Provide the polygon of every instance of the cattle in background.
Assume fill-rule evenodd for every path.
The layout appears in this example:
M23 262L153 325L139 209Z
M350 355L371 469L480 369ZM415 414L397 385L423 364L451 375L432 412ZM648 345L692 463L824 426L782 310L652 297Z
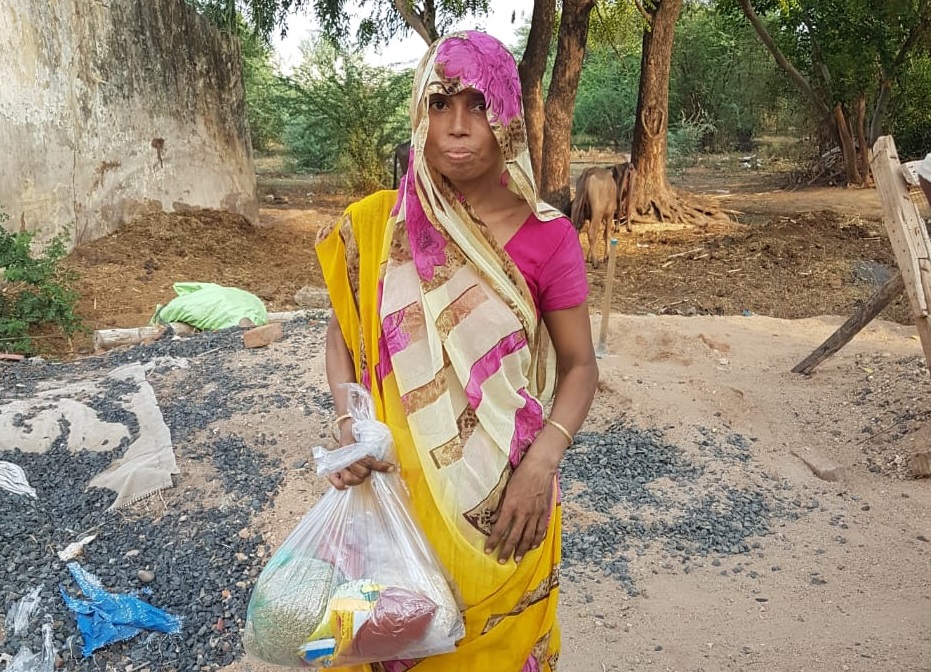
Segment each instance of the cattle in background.
M590 167L583 170L577 181L575 196L572 204L570 219L577 230L581 231L587 220L588 226L586 230L589 246L587 258L594 268L598 268L599 260L596 250L600 228L604 224L604 254L607 255L609 238L613 230L613 224L618 205L617 183L611 169L596 167Z
M399 179L407 172L409 162L411 143L409 139L408 141L398 144L395 148L393 154L393 188L397 189L399 184Z
M631 232L631 213L633 201L633 195L636 185L637 171L629 161L612 166L612 172L617 188L617 201L616 214L618 226L625 223L627 232Z

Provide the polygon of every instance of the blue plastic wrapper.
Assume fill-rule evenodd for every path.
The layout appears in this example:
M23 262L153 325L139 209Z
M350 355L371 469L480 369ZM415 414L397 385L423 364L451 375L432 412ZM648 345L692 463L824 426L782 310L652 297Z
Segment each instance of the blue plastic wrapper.
M77 562L70 562L67 566L87 601L70 596L61 585L60 591L66 604L76 615L77 625L83 637L82 655L88 656L98 649L111 643L128 639L145 630L176 634L181 631L182 619L157 608L131 594L112 594L104 590L98 578L84 570Z

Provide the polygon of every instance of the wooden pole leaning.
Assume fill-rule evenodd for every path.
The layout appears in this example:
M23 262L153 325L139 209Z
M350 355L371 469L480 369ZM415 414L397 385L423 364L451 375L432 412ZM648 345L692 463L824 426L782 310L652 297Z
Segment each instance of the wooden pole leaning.
M606 356L607 352L607 347L606 343L610 318L615 275L617 246L618 242L617 237L611 237L608 249L608 261L601 313L601 322L598 341L595 352L597 358L602 358Z

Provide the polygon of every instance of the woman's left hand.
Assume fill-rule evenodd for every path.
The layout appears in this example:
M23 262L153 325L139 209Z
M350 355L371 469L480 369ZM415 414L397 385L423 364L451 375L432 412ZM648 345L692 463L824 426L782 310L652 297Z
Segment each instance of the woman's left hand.
M485 552L490 555L500 545L498 561L504 565L512 556L518 564L527 552L538 547L544 539L551 513L552 493L555 482L556 466L545 454L536 454L530 449L511 475L498 508L492 518L492 531L486 542Z

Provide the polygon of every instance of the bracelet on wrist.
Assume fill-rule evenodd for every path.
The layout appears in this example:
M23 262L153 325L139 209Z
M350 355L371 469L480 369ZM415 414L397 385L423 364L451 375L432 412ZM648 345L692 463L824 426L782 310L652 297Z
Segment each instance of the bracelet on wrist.
M566 439L568 443L567 448L571 448L574 442L574 438L572 434L560 423L550 418L546 418L545 423L549 424L562 434Z
M340 428L342 421L352 418L351 414L347 413L346 414L340 415L333 421L333 428L332 433L334 438L338 441L340 440Z

